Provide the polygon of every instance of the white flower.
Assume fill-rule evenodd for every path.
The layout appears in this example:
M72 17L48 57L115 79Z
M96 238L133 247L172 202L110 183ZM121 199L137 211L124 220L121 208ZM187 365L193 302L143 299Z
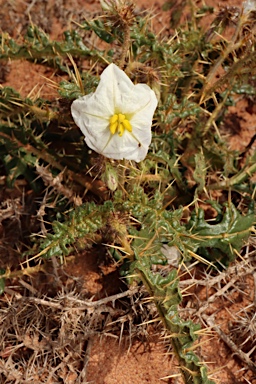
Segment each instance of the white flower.
M145 84L138 84L134 85L127 75L114 64L110 64L102 73L100 82L95 92L77 99L72 103L71 112L75 122L81 130L85 136L85 141L88 146L96 152L109 158L134 160L139 163L146 157L151 140L151 130L152 120L157 104L157 99L155 93Z

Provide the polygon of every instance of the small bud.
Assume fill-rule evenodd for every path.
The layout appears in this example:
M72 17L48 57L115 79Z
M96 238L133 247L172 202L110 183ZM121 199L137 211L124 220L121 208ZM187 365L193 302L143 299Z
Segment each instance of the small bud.
M102 6L103 11L112 11L112 12L116 9L124 5L124 1L120 0L100 0L101 8Z
M110 1L106 0L100 0L100 3L103 11L110 11L111 9L111 5Z
M118 185L118 174L116 170L109 164L108 165L107 163L105 172L103 176L106 183L109 189L114 192L117 189Z

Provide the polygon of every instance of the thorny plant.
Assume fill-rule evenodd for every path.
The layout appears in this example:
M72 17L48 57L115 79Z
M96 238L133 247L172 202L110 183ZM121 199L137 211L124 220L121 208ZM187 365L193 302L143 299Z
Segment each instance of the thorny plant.
M184 383L214 383L208 377L206 368L194 351L200 326L193 323L190 316L184 317L181 310L182 301L180 275L195 268L194 262L206 264L208 278L219 281L224 270L240 256L241 249L253 232L255 191L256 154L252 152L255 136L241 153L230 149L224 123L228 107L243 97L249 104L255 101L256 64L255 51L255 11L248 0L243 10L233 7L227 7L221 10L207 31L199 23L213 11L208 7L199 8L190 1L190 17L184 25L177 19L171 19L171 28L175 27L168 38L157 35L150 27L150 16L135 11L134 5L127 1L102 1L103 12L91 18L74 24L74 28L65 32L63 41L52 41L40 28L30 25L24 38L16 40L2 31L0 57L2 61L23 59L52 68L63 80L55 85L61 97L56 101L29 97L24 98L13 88L1 86L0 93L1 104L0 149L2 183L1 223L6 232L11 225L19 232L19 239L13 244L3 237L2 244L6 249L1 261L1 290L11 291L4 283L15 278L47 271L49 260L68 262L70 256L107 243L113 259L118 260L120 273L131 287L143 285L156 307L155 320L161 319L166 331L166 339L178 361ZM70 105L74 99L94 91L99 82L99 75L108 64L113 62L123 68L134 83L146 83L153 89L159 100L152 129L153 139L146 159L139 163L107 159L90 151L86 146L70 115ZM15 369L16 353L20 348L28 348L44 358L53 350L57 368L51 373L56 380L56 373L67 369L68 363L60 363L69 346L74 346L77 357L84 353L85 346L75 342L82 335L85 344L92 332L100 331L103 312L110 312L110 307L84 314L79 306L88 308L88 303L83 306L78 297L74 313L70 304L61 313L62 299L45 301L38 293L38 298L32 297L24 314L22 302L7 303L3 308L2 325L8 324L13 313L18 318L17 329L4 328L1 338L4 350L1 355L1 369L6 379L11 366L10 359L4 366L4 359L12 356L12 373L9 380L22 382L20 372ZM251 340L255 339L255 327L251 326L256 316L248 310L244 316L241 312L232 328L240 327L239 342L246 346L247 352ZM62 328L66 311L71 311L78 326L75 332ZM31 329L30 317L34 318L32 302L40 307L40 315ZM6 199L7 193L23 187L24 195ZM11 267L14 256L22 261L20 269ZM42 336L46 337L51 326L51 344L45 345ZM99 48L90 44L93 33L98 36ZM6 341L7 334L16 334L16 342ZM85 380L85 372L81 371L77 380ZM29 285L29 292L36 296L38 292ZM72 294L66 296L67 302L72 303ZM200 284L193 276L191 285ZM225 34L231 31L233 35L228 39ZM55 317L50 312L54 309L58 312ZM249 368L255 368L254 363L250 361ZM33 358L30 352L24 359ZM175 250L173 259L169 250ZM52 318L52 325L45 320Z

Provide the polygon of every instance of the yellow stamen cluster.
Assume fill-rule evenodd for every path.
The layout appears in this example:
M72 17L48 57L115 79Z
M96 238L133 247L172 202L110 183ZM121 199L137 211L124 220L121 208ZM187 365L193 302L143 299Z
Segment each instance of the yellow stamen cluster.
M109 123L110 123L109 127L110 131L113 135L117 132L120 137L124 134L125 129L130 132L132 132L132 127L128 119L126 119L126 116L120 113L119 114L115 114L110 118Z

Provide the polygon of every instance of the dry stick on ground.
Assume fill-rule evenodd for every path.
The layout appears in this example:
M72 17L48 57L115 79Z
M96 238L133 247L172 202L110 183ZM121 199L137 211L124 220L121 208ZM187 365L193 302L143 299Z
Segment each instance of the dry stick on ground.
M196 312L197 316L200 316L205 310L209 305L209 304L214 302L218 297L220 297L224 296L224 293L230 289L230 287L234 286L235 282L239 279L237 278L239 277L235 276L222 288L220 290L219 288L217 292L209 297L206 303L201 306L200 307Z
M127 290L124 292L122 292L96 301L84 300L79 299L70 297L65 298L65 300L73 301L84 306L76 308L75 309L85 310L83 309L85 309L98 307L102 305L104 305L110 302L114 302L119 299L122 298L129 296L132 296L139 291L138 287L134 289ZM33 297L29 297L28 301L58 309L63 309L63 305L60 303L48 300L41 299ZM70 309L71 309L75 307L71 307Z
M256 308L256 271L254 274L253 272L254 286L254 304Z
M235 354L247 365L249 369L256 373L256 365L249 357L249 353L247 354L240 349L230 338L230 337L223 332L220 327L216 324L214 315L208 316L202 313L208 306L208 304L213 302L218 297L222 296L227 289L231 286L235 286L235 282L239 280L243 276L248 275L252 275L254 279L254 295L253 300L256 305L256 278L255 265L252 264L255 260L255 256L247 254L246 257L243 258L237 263L225 271L221 272L217 275L204 280L200 280L192 279L181 281L180 284L182 287L186 287L195 285L199 285L206 286L209 288L213 287L222 281L228 280L228 283L221 289L207 299L207 302L200 306L200 308L198 311L192 307L190 311L195 311L195 315L200 316L206 323L210 327L214 330L232 351ZM236 276L230 277L235 274Z
M83 362L83 367L80 373L80 377L86 382L87 372L87 368L90 358L91 351L92 347L92 338L89 337L88 342L87 340L87 345L85 355Z
M233 266L215 276L200 280L192 279L184 280L179 283L180 287L184 290L188 287L199 285L205 286L209 288L213 287L222 281L229 281L222 288L217 290L217 292L213 294L209 297L205 303L201 304L199 309L195 308L190 308L189 311L192 312L194 311L196 316L199 316L202 312L206 310L210 303L212 303L219 297L223 296L230 287L235 286L236 281L240 279L241 275L245 276L246 275L253 274L255 271L255 266L249 264L255 260L253 256L242 259L239 263L237 263ZM231 278L232 274L234 276ZM188 310L186 307L186 311Z
M69 188L65 186L62 184L63 180L63 175L64 171L60 172L59 176L53 177L53 176L51 172L45 167L41 166L37 164L36 166L36 170L37 172L43 180L46 186L50 186L58 193L64 196L71 202L76 206L80 206L82 204L82 200L80 196L75 195L73 191Z
M18 217L22 214L23 210L23 207L21 203L21 199L19 196L18 198L12 199L11 198L1 202L0 209L0 223L4 220L5 220L12 217Z
M220 337L228 346L232 351L235 354L255 373L256 373L256 364L254 364L247 354L237 347L235 343L215 324L214 317L210 316L209 318L205 313L202 317L206 322L208 326L209 326L217 332Z

